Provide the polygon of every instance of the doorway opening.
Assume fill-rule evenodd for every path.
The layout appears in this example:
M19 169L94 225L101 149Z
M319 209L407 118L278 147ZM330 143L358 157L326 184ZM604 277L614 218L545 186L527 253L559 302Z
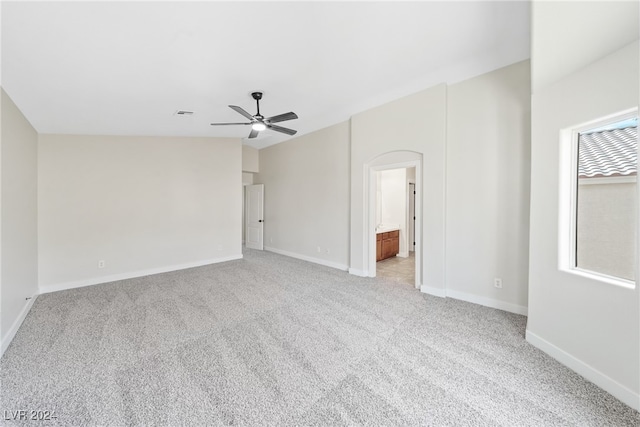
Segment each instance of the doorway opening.
M421 285L421 241L420 237L421 223L421 159L411 160L405 162L383 164L384 159L378 159L375 163L369 164L367 176L368 200L366 204L368 212L368 224L366 225L368 270L368 275L372 277L378 276L409 284L419 289ZM418 153L410 153L418 157Z
M415 285L415 237L414 232L415 210L415 167L408 168L388 169L376 171L376 276L413 286Z

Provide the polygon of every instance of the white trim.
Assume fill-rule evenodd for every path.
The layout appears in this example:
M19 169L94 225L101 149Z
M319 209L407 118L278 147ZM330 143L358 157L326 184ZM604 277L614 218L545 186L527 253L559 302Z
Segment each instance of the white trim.
M420 288L420 292L428 294L437 297L446 298L446 291L444 288L440 288L424 285L423 284Z
M366 271L357 269L349 268L348 269L348 273L354 275L361 277L368 277L368 275Z
M180 270L235 260L242 259L244 255L241 254L189 263L170 266L117 274L106 276L89 278L76 281L55 284L39 285L40 294L44 294L54 292L82 287L123 280L157 274Z
M349 267L345 264L338 263L312 257L291 252L271 247L264 246L264 250L286 256L318 264L337 269L344 271L348 271Z
M637 181L635 174L634 176L616 176L608 177L586 178L578 178L578 185L597 185L620 184L635 184Z
M613 285L632 290L635 289L636 285L634 281L629 280L596 272L576 267L573 268L561 269L561 271L579 276L599 282Z
M468 302L480 305L505 311L526 316L528 315L528 309L527 307L494 299L475 295L463 292L434 287L423 285L420 289L421 292L434 296L444 298L451 298Z
M526 316L528 315L528 307L506 302L491 298L483 297L463 292L450 290L446 290L447 297L449 297L460 300L473 303L492 308Z
M566 129L575 129L578 133L591 132L596 132L603 131L603 127L630 119L636 118L638 115L638 107L633 107L619 112L613 113L595 120L591 120L571 127Z
M531 344L596 385L609 393L636 410L640 410L640 394L637 393L604 374L586 363L544 339L527 329L526 332L526 340Z
M31 299L27 300L27 302L14 322L4 338L2 340L0 345L1 349L0 358L9 346L30 310L38 296L36 293Z
M578 138L579 132L575 129L568 128L560 131L559 156L560 163L558 180L559 184L558 198L558 269L566 271L575 265L576 220L577 210L576 201L578 186L577 188L578 158Z
M588 178L578 179L578 156L579 136L581 132L591 130L602 126L638 116L638 108L636 107L627 110L609 115L600 119L565 128L559 131L559 164L558 219L558 270L604 283L611 284L631 289L635 289L635 282L595 272L591 272L577 267L576 258L577 222L577 209L578 185L584 185L582 181L595 180L602 180L598 178ZM607 180L615 178L604 178Z

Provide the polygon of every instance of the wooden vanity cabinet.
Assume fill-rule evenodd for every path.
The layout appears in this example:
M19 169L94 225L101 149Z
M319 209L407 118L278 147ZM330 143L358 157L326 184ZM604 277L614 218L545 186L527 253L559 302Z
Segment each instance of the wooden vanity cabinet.
M399 230L389 232L379 233L376 234L376 245L377 249L376 260L378 261L386 259L395 256L399 253Z

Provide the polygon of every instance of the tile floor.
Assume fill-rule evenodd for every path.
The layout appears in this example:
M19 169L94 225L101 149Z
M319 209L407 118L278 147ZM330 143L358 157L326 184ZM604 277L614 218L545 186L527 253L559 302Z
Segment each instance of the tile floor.
M381 277L393 280L401 283L405 283L413 287L415 283L415 252L410 252L410 256L405 258L396 256L376 263L376 273L377 277Z

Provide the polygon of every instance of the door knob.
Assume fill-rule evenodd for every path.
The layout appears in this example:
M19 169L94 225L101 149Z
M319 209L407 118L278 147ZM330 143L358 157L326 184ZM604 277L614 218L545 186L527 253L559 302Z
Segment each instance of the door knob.
M260 223L264 222L262 221L264 220L259 220Z

